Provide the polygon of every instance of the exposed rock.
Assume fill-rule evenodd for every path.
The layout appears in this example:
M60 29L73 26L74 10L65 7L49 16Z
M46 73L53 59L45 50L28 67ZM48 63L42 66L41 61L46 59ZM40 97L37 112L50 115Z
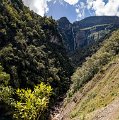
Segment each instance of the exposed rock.
M74 67L79 66L85 61L86 57L88 57L92 55L94 53L99 49L101 44L105 39L105 37L109 36L111 33L113 31L118 28L119 28L119 17L113 16L94 16L83 19L83 20L72 23L69 22L67 18L64 17L58 20L58 28L63 39L63 43L66 49L70 59L71 59L72 64Z
M115 29L115 28L119 28L119 17L113 16L93 16L84 19L80 21L74 22L73 24L69 22L69 20L65 17L59 19L58 22L58 27L64 39L64 44L68 52L74 51L79 48L85 46L89 45L89 44L94 42L102 38L106 35L111 31Z

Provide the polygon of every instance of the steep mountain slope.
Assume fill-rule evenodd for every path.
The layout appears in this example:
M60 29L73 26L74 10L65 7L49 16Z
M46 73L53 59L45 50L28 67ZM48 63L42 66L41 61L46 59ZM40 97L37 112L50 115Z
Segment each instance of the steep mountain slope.
M68 93L61 111L60 115L61 115L63 120L117 120L119 117L119 113L118 115L119 109L119 73L119 30L117 30L112 33L110 37L103 42L99 50L89 58L87 60L81 67L77 68L76 72L73 74L72 79L73 83L71 88Z
M67 91L70 85L70 77L72 73L72 68L66 55L66 51L64 47L63 48L62 38L57 29L57 23L52 18L42 17L31 11L23 5L22 0L1 0L0 3L0 62L6 73L10 74L10 78L7 85L2 86L3 90L7 93L7 91L3 86L10 86L13 91L11 96L5 96L5 99L0 99L0 111L5 111L2 114L0 113L0 119L20 119L35 120L42 116L44 111L49 107L47 106L54 104L55 100L57 99ZM1 107L5 101L5 107ZM13 100L10 102L6 103L7 99L8 101ZM50 99L50 105L48 103ZM39 104L39 109L38 107ZM48 118L43 118L46 119Z
M64 40L63 41L64 44L67 51L73 51L74 49L74 41L73 32L72 25L66 17L62 17L62 19L61 17L59 21L58 19L58 26L61 34Z
M86 28L94 26L99 25L103 24L101 25L106 24L111 24L118 25L119 24L118 19L119 21L119 17L115 16L90 16L92 17L88 17L80 21L77 21L73 23L75 27L76 26L78 26L76 27L81 29Z
M64 43L67 50L74 66L78 66L82 64L82 63L85 59L87 57L91 55L97 51L100 46L100 44L104 39L105 41L105 36L106 36L114 30L118 28L119 28L119 17L113 16L93 16L84 19L80 21L75 22L72 24L66 19L68 18L62 18L58 20L58 22L59 30L62 35L64 39ZM65 20L66 25L61 23L64 23Z

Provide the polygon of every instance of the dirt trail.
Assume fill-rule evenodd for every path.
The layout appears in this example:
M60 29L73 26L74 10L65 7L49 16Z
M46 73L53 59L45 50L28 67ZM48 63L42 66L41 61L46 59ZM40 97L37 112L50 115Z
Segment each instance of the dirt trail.
M65 107L62 102L60 105L54 107L54 112L53 110L50 116L51 117L50 120L70 120L69 115L69 114L75 106L79 103L82 98L83 100L83 98L86 94L86 93L92 89L95 85L96 83L97 85L98 81L90 81L90 84L85 88L84 88L82 92L78 91L78 92L74 94L72 98L70 98L70 100ZM99 76L95 76L95 78L97 77Z
M65 107L63 104L60 104L60 106L57 106L54 111L52 115L51 114L51 119L49 120L80 120L80 119L76 117L77 118L72 119L70 118L70 114L73 109L79 104L81 100L85 99L85 97L89 91L93 89L100 81L101 80L106 76L106 74L102 74L100 77L98 74L88 83L87 84L87 85L83 87L82 91L78 91L78 92L74 94L72 98L70 98L70 100L66 105ZM105 107L103 108L101 108L91 113L86 116L85 120L119 120L119 97L116 98L116 99L111 102L113 103L111 103ZM119 66L119 62L115 64L110 65L108 68L107 68L105 73L109 73L118 68ZM116 76L114 76L119 78L119 75Z
M119 120L119 98L118 98L115 100L106 107L93 112L87 116L94 116L90 119L93 120Z

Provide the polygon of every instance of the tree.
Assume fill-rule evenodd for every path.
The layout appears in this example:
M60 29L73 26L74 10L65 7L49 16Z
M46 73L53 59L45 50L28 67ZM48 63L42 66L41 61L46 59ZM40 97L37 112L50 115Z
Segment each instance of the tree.
M38 120L41 115L43 112L48 107L49 99L52 93L52 90L50 86L44 84L44 83L40 83L42 84L35 86L34 91L33 91L30 89L24 90L26 89L17 89L16 93L18 97L19 100L16 102L15 107L16 111L15 109L14 115L13 117L18 120Z

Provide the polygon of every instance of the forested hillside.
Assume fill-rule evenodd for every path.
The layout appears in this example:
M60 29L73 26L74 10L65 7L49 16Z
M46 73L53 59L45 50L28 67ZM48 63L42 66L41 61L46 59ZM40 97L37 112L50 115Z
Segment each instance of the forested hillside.
M23 5L22 0L1 0L0 3L0 65L1 63L0 70L0 120L16 119L19 120L31 120L46 119L46 112L44 115L44 111L50 106L52 106L59 97L66 93L69 88L70 84L70 77L72 73L73 69L70 64L67 55L66 57L66 52L63 46L62 39L57 29L57 23L52 18L42 17L31 11Z

